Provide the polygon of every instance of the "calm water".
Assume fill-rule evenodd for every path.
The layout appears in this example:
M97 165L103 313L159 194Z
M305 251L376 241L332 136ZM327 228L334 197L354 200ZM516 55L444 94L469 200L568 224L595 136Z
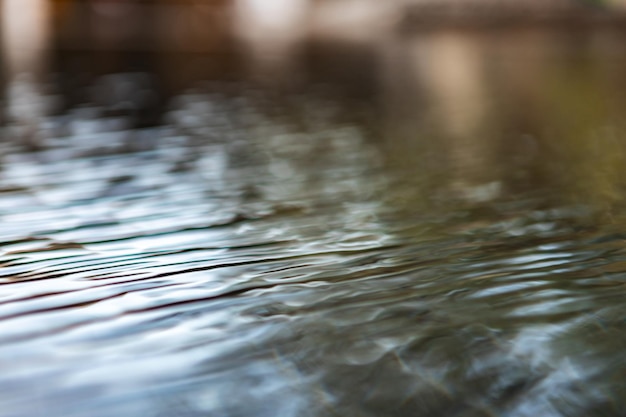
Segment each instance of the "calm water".
M190 55L180 65L203 61L244 69L236 77L170 72L158 66L137 69L113 52L59 49L34 80L6 81L0 186L0 416L222 416L226 417L355 416L621 416L626 414L626 292L625 131L626 42L621 31L533 29L501 31L437 31L398 36L379 44L315 42L273 63L225 63L219 58ZM295 68L299 80L267 77L276 68ZM88 68L96 59L115 63L100 75Z

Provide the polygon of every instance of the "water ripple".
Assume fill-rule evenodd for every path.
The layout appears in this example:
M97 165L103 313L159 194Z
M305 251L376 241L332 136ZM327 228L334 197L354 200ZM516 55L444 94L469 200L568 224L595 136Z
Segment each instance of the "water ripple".
M2 416L220 415L227 416L427 415L574 416L616 415L626 407L623 375L625 276L624 233L615 226L588 223L586 207L551 206L536 196L518 202L494 201L489 211L450 199L448 209L412 196L419 187L380 166L384 155L373 147L364 131L352 125L327 125L318 131L294 130L294 124L263 115L269 133L256 136L244 129L238 141L193 141L175 126L152 132L161 140L139 152L103 152L76 138L47 151L6 156L0 178L0 243L0 400ZM210 100L198 94L187 100Z

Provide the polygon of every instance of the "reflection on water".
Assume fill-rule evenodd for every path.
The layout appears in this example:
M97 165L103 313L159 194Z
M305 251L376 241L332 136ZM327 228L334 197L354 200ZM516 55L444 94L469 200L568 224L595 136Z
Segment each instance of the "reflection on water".
M48 11L47 2L40 0L27 0L23 1L6 0L2 1L2 28L3 50L5 57L4 61L9 67L11 73L30 71L42 71L42 55L46 47L46 41L48 37L48 21L47 17Z
M236 33L214 35L229 41L222 45L207 32L183 32L179 19L193 20L192 14L175 14L171 28L141 34L163 42L149 52L97 45L84 51L55 31L50 72L61 73L50 81L41 69L33 86L50 83L65 103L66 109L37 111L37 152L16 141L25 122L13 118L4 126L0 178L0 416L429 416L620 416L626 408L624 292L626 217L623 212L625 146L623 125L626 42L618 29L478 28L430 30L408 34L389 31L374 41L308 17L304 2L290 3L284 14L249 13L257 2L245 1L206 14L231 17ZM118 2L68 3L53 10L61 20L84 15L115 21ZM207 48L173 46L175 32L207 39ZM190 10L165 2L150 16L169 23L165 10ZM137 122L148 111L158 123ZM296 68L299 76L282 78L281 72ZM5 35L5 57L13 53Z
M310 0L238 0L235 6L235 29L245 50L245 57L252 71L250 75L266 83L285 84L289 78L297 76L302 70L297 66L298 52L299 45L307 34L307 13L310 8Z
M44 0L4 0L0 5L2 52L0 58L3 65L2 71L5 75L7 86L4 93L6 104L1 120L6 120L18 128L18 132L14 132L14 136L19 136L23 142L33 148L39 139L38 125L46 110L47 104L42 91L42 77L47 65L47 41L49 36L48 3Z

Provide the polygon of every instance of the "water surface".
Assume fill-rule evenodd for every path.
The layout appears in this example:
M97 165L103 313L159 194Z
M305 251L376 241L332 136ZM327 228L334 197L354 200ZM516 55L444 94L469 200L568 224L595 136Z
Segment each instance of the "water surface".
M195 81L162 69L128 72L124 66L100 75L85 69L83 86L62 83L76 76L75 68L59 66L57 78L41 75L47 86L35 94L22 78L7 86L0 178L0 414L4 416L511 416L619 416L626 410L625 253L623 96L626 53L620 30L584 32L532 28L509 30L446 30L400 35L384 45L312 42L285 61L300 68L300 80L268 80L268 63L248 62L236 77L199 75ZM30 93L51 104L28 120L12 117L9 109ZM85 56L66 48L56 52L66 63ZM144 97L120 105L119 97ZM110 53L91 51L91 57L110 57Z

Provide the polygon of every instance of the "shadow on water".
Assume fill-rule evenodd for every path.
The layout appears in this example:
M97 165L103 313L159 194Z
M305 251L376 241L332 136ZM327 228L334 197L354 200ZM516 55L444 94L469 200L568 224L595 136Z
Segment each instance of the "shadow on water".
M623 122L626 49L623 30L614 26L581 28L538 26L424 28L409 34L380 26L379 37L354 29L389 10L347 2L307 9L307 2L285 2L283 20L261 12L253 0L210 7L168 3L52 2L52 31L31 49L38 64L19 69L5 65L4 115L0 188L0 388L0 416L464 416L619 416L626 409L624 291L626 219L623 214L625 143ZM10 57L20 46L3 27L4 57ZM337 20L336 7L362 11ZM134 15L147 16L138 27ZM33 112L13 112L16 105Z

